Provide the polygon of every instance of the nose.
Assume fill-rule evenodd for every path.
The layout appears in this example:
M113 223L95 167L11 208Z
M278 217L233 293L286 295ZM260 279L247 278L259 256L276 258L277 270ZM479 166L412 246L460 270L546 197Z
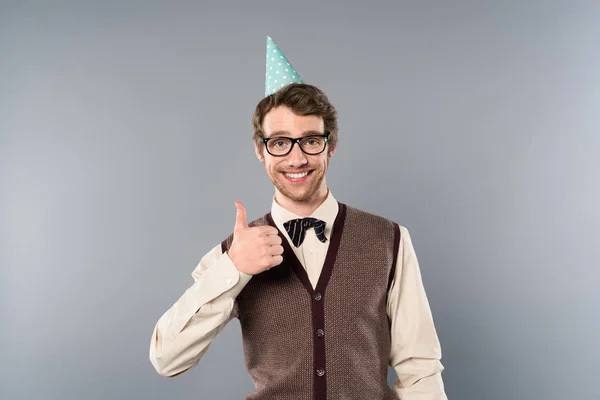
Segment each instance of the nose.
M291 152L288 154L288 158L289 166L292 167L297 167L306 164L308 161L306 155L302 151L300 147L299 143L294 143L294 147L293 145Z

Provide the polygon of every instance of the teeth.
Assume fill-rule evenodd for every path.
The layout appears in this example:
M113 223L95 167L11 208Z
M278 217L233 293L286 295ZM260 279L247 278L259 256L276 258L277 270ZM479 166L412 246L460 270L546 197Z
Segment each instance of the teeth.
M308 174L308 170L307 172L297 174L285 173L285 175L291 178L295 178L295 179L304 177Z

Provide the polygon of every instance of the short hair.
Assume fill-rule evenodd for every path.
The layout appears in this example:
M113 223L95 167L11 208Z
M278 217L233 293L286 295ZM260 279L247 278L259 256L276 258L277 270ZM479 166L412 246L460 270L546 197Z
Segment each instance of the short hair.
M328 141L330 147L328 152L336 147L338 140L338 134L337 111L329 101L325 93L316 87L305 83L292 83L285 86L276 92L262 99L258 104L252 118L252 123L254 131L253 138L256 145L262 150L262 138L264 138L264 133L262 126L266 114L273 109L280 106L285 106L291 109L295 114L303 116L310 115L318 116L323 118L325 131L330 133Z

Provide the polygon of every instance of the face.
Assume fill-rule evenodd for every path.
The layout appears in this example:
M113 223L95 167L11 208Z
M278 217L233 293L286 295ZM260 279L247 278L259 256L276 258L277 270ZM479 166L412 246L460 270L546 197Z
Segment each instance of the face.
M278 194L296 203L308 203L317 198L326 194L327 190L325 177L328 165L328 161L333 155L335 149L331 149L328 144L322 153L315 155L309 155L302 152L297 142L288 155L279 157L269 154L262 143L262 148L255 146L256 155L265 165L266 171ZM271 110L265 117L263 123L264 137L283 136L294 138L303 137L307 132L323 134L324 130L323 118L316 116L298 116L290 109L284 106L280 106ZM305 177L292 177L286 174L296 174L308 172Z

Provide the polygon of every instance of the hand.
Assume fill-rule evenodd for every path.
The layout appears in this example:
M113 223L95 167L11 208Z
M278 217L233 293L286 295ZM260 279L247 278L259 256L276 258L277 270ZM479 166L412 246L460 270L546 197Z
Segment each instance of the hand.
M252 227L247 226L246 211L242 203L236 201L237 216L233 236L233 241L227 253L238 270L250 275L255 275L269 269L282 263L283 259L283 251L282 240L277 229L271 225Z

